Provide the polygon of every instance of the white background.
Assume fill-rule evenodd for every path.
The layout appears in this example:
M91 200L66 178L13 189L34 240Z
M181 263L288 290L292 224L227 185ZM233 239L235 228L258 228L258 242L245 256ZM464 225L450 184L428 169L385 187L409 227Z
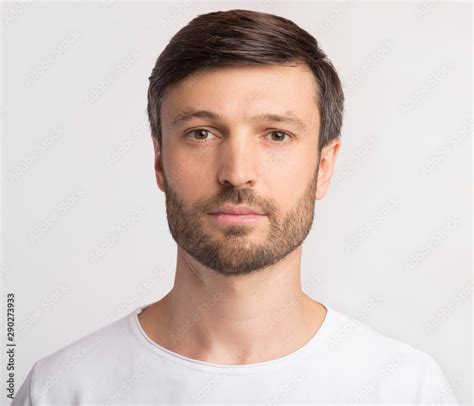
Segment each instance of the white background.
M304 291L386 334L433 355L451 382L459 400L471 405L472 356L471 193L472 78L472 5L468 3L443 3L436 1L398 3L350 1L345 3L208 2L147 3L106 1L87 3L4 3L2 19L2 210L2 307L6 309L6 293L15 293L16 331L16 391L35 361L143 305L161 298L173 284L177 247L168 230L163 193L156 187L153 166L153 150L146 113L148 79L157 57L174 33L198 14L240 7L286 16L314 35L335 65L344 83L346 108L340 152L329 194L316 204L315 223L303 249L302 278ZM1 367L3 376L7 366L4 358ZM4 343L6 321L2 320Z

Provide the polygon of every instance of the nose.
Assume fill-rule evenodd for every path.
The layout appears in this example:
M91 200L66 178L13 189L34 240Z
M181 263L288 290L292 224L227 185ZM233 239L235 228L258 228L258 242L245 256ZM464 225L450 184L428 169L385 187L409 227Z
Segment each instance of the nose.
M228 136L219 148L218 165L218 182L226 186L231 183L235 188L248 186L249 187L254 187L257 179L257 160L259 160L256 142L252 135L246 131L228 133Z

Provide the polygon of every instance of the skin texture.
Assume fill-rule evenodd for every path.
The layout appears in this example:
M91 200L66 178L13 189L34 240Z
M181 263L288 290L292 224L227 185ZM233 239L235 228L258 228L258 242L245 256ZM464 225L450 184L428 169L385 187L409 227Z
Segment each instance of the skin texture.
M141 312L138 317L146 334L159 345L184 356L217 364L249 364L280 358L295 351L306 343L316 334L324 320L328 309L302 292L300 276L302 244L313 224L315 201L324 197L327 192L340 146L339 137L324 147L319 157L317 149L320 118L315 98L316 81L305 64L289 66L271 65L218 68L192 75L170 87L161 106L162 146L153 137L157 185L165 193L167 215L170 231L178 246L174 286L167 295ZM225 203L235 205L245 204L265 214L253 225L222 225L214 221L208 213ZM215 112L220 118L202 116L172 125L179 114L190 109ZM266 119L251 119L256 115L268 113L288 116L289 111L300 120L302 125Z

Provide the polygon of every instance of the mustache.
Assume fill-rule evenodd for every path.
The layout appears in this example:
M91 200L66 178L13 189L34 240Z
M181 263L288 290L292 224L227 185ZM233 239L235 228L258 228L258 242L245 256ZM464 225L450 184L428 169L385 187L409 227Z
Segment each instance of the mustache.
M208 213L214 209L225 205L240 206L248 206L255 210L271 217L277 212L277 207L266 199L262 198L256 194L252 188L236 188L232 186L225 187L212 199L202 206L203 212Z

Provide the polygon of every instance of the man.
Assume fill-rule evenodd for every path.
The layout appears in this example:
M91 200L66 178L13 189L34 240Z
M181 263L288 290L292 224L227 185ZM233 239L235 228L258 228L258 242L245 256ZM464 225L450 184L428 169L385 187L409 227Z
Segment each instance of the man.
M308 296L301 290L300 273L302 244L312 227L315 201L326 196L339 151L344 98L338 74L312 36L285 18L242 9L200 15L175 35L160 56L149 79L148 110L155 153L155 169L158 186L165 194L169 229L178 247L174 287L161 300L136 309L130 314L36 362L12 404L133 404L256 403L367 404L396 403L411 404L456 403L451 387L433 357L402 342L384 336L364 324Z

